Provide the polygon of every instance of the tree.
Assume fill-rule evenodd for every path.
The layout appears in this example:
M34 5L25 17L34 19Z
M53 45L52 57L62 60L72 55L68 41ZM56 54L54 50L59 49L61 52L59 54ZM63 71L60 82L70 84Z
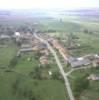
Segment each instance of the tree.
M11 68L15 67L18 61L18 57L16 56L13 58L12 59L9 64L8 67Z
M76 97L80 97L79 96L81 92L89 87L89 79L88 81L84 75L83 77L77 78L74 80L73 81L73 88L74 94Z
M12 83L13 94L16 94L18 87L18 86L20 82L20 78L19 76L13 84Z
M42 54L38 51L35 51L34 55L35 59L37 59L38 60Z
M35 67L34 71L29 74L32 75L33 78L38 79L42 79L41 73L41 69L39 67Z
M58 72L54 72L52 75L52 79L59 80L60 78L60 73Z

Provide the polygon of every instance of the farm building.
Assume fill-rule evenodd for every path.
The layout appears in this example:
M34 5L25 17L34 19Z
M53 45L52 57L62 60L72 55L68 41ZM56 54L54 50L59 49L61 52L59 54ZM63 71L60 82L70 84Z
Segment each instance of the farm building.
M81 58L69 57L68 60L71 65L71 67L75 68L76 67L85 66L91 64L91 61L89 59L80 57Z
M2 35L4 34L0 35L0 39L9 39L12 38L8 35Z
M99 75L93 74L91 74L87 79L95 81L99 80Z

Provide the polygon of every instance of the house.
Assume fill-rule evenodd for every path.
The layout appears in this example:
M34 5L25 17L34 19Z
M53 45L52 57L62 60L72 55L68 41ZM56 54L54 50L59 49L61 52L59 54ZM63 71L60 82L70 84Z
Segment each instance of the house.
M41 43L39 43L33 47L33 50L39 50L40 51L46 48L46 45Z
M32 48L32 45L28 44L23 44L22 43L21 48Z
M42 54L44 54L48 56L49 54L49 53L48 49L44 49L39 52Z
M99 58L95 59L94 59L92 63L93 65L93 67L98 67L99 65Z
M78 60L77 59L76 57L69 56L71 57L67 57L69 58L67 59L69 63L71 63Z
M99 55L97 54L95 54L94 57L98 59L99 59Z
M95 81L99 80L99 75L93 74L92 74L86 79Z
M24 49L20 49L20 53L23 52L29 52L33 51L33 48L22 48Z
M12 38L8 35L6 35L2 34L1 36L0 34L0 39L9 39Z
M41 56L40 59L40 63L43 65L49 64L48 59L48 57L46 56Z
M80 58L73 57L69 57L68 60L68 61L71 65L72 68L80 67L81 66L85 66L91 64L91 61L89 59L80 57Z

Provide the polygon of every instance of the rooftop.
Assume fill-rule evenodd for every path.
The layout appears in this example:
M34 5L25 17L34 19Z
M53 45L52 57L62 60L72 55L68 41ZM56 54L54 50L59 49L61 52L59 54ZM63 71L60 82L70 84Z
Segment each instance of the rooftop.
M84 65L88 65L92 62L88 59L84 58L79 59L81 58L69 57L68 60L71 65L71 67L78 67Z

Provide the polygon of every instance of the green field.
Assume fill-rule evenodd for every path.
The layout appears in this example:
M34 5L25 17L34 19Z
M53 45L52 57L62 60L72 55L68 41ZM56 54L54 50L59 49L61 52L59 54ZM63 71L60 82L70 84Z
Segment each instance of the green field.
M98 45L99 41L99 38L97 36L84 33L80 32L74 34L79 38L79 39L75 41L75 43L80 45L82 47L79 49L80 48L72 50L71 49L72 53L72 54L80 56L82 55L86 55L92 53L98 53L99 51L99 43Z
M69 21L66 21L62 20L62 21L57 19L55 20L40 20L37 25L37 28L43 32L44 31L48 31L49 30L59 32L74 32L75 30L75 32L80 30L81 27L80 24L77 23L77 24L73 22Z
M12 43L11 43L8 45L6 46L8 47L0 48L0 66L7 66L12 58L15 56L16 56L18 49L16 45Z
M13 72L7 72L0 70L0 100L68 100L68 98L66 96L64 83L61 82L57 80L34 80L28 77L23 76ZM35 97L35 99L31 99L34 97Z
M27 74L28 76L29 72L33 71L33 68L38 67L39 63L39 61L35 59L35 56L33 52L29 52L31 53L26 53L21 55L23 56L19 57L17 65L15 67L15 71L17 71L21 73L26 74ZM31 61L28 61L28 59L31 59Z

